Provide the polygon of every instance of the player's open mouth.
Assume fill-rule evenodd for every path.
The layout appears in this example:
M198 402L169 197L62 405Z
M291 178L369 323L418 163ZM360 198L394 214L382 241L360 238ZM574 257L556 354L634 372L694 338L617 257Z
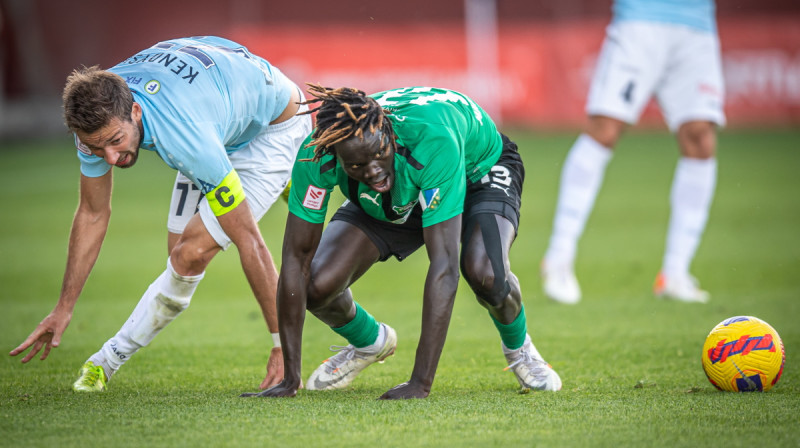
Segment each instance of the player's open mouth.
M126 168L130 167L135 163L136 159L135 155L130 154L126 154L116 161L115 166L122 168Z
M375 191L378 192L382 193L388 191L390 188L389 180L389 176L385 176L383 179L378 182L374 182L370 184L370 188Z

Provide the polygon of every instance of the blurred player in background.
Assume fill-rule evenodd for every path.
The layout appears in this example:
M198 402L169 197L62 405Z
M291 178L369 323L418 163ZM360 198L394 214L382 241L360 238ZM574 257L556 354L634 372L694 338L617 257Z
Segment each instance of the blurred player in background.
M256 224L288 184L298 147L311 130L311 117L294 115L304 109L302 91L275 67L238 44L215 36L162 41L106 71L95 67L76 70L68 77L63 95L65 123L74 133L81 167L79 203L70 236L66 270L58 303L26 340L9 354L16 355L34 346L21 362L29 362L43 347L42 360L47 357L52 347L57 347L73 313L74 307L98 256L111 215L112 167L127 168L134 165L141 149L155 152L169 167L178 170L168 217L168 257L165 270L150 286L123 327L86 361L73 388L77 391L101 391L116 370L186 308L212 257L232 243L237 246L244 272L276 344L270 354L262 388L275 384L283 378L283 359L279 344L276 306L277 270Z
M657 296L688 302L708 302L709 296L690 273L690 266L705 227L715 188L717 172L716 151L716 127L726 123L723 111L724 92L719 40L717 35L714 0L614 0L613 15L597 63L587 102L588 123L570 150L562 170L559 195L551 238L541 268L545 295L558 302L574 304L581 300L581 290L574 273L577 244L593 206L614 147L628 125L636 123L651 97L655 95L669 129L675 133L681 154L674 176L670 196L671 212L662 267L656 278L654 292Z
M425 398L429 395L447 332L459 278L459 246L461 271L499 331L503 353L522 388L553 391L562 388L558 374L542 359L527 332L526 317L518 281L510 269L508 254L517 232L524 169L515 144L499 132L489 116L468 97L449 90L423 87L396 89L368 96L356 89L312 86L313 103L318 102L317 128L300 151L293 171L278 293L278 306L286 372L284 382L255 396L294 396L301 384L301 342L306 309L348 341L345 347L331 346L339 352L320 365L305 383L306 390L343 389L366 367L393 354L397 343L396 333L389 325L377 321L354 300L349 287L373 265L394 256L401 261L424 244L430 261L422 301L422 327L411 379L382 394L383 399ZM348 199L339 209L322 232L329 198L336 185ZM398 300L410 300L403 291L404 278L387 287Z

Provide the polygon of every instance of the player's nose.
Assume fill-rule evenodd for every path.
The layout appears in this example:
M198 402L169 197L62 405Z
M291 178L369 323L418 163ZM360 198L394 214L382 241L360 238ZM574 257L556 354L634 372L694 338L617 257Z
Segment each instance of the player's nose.
M376 162L371 162L365 167L364 174L365 178L370 180L379 177L382 171L380 165Z
M119 152L117 151L112 150L108 148L105 148L101 151L103 151L103 157L106 162L110 165L115 165L118 160L119 160L120 156Z

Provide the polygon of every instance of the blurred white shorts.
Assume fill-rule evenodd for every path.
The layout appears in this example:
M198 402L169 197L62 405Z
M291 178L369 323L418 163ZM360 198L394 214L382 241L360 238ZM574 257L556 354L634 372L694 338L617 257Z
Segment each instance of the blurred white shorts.
M606 30L606 36L598 58L587 101L586 114L608 116L635 125L651 97L655 96L668 127L674 132L685 122L698 120L711 121L721 126L725 125L724 104L724 87L719 40L717 35L683 26L663 23L626 21L611 23Z
M292 168L298 151L302 143L312 130L311 115L297 115L286 121L270 126L257 136L246 146L229 155L229 159L241 180L248 204L256 220L260 220L286 187L291 177ZM192 216L198 211L205 226L218 245L225 250L230 246L231 241L218 222L205 197L191 180L179 172L173 188L167 225L169 232L181 234ZM309 107L302 105L298 112L306 111Z

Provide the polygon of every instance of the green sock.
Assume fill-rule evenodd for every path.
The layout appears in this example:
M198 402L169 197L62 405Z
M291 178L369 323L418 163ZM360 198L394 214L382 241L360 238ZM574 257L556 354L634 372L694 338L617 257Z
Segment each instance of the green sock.
M340 327L331 327L333 331L345 338L351 344L357 348L362 348L370 345L376 342L379 332L380 327L377 321L365 310L357 303L355 303L356 309L356 315L350 322Z
M524 344L527 333L527 326L524 305L522 305L519 314L514 321L507 325L503 324L498 321L490 314L493 321L500 334L501 339L504 345L509 349L514 350L519 348Z

